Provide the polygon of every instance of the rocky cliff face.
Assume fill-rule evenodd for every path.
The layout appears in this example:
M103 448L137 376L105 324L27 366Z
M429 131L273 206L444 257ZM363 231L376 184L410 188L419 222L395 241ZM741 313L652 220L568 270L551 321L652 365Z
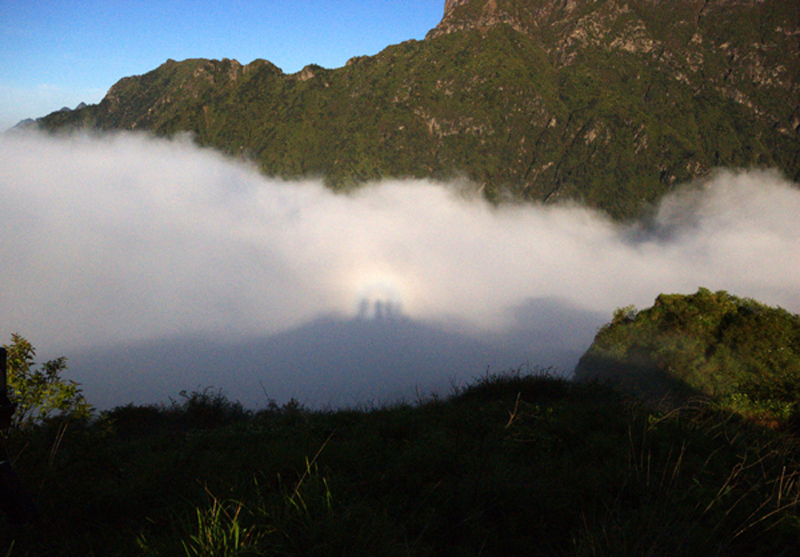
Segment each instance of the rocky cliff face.
M148 74L120 80L99 105L46 117L41 124L51 129L78 125L102 129L144 129L163 135L189 130L200 143L256 159L266 173L290 177L321 174L336 188L386 176L446 177L467 174L490 198L506 195L548 202L575 198L619 217L635 215L678 183L706 174L715 167L773 166L800 181L800 3L786 0L446 0L442 21L425 39L388 47L376 56L355 58L335 71L312 65L290 76L263 59L244 66L233 60L170 61Z
M472 29L484 29L501 24L507 24L519 32L526 33L528 29L524 17L528 9L518 2L509 3L502 0L447 0L445 4L444 16L440 24L428 33L426 39L432 39L445 34Z

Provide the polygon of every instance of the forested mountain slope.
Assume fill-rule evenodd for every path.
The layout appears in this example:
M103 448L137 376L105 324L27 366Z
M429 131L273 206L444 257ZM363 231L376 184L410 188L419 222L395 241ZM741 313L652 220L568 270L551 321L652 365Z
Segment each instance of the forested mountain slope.
M443 20L423 41L410 41L388 47L376 56L352 58L343 68L327 69L312 65L292 75L261 59L243 66L233 59L169 61L147 74L121 79L99 104L48 115L38 123L48 129L80 127L102 130L149 130L161 136L190 131L201 144L255 160L266 174L288 177L323 176L333 187L346 187L382 177L470 177L491 198L511 197L549 202L574 198L621 218L634 216L677 184L704 175L716 167L773 167L800 181L800 3L793 0L447 0Z

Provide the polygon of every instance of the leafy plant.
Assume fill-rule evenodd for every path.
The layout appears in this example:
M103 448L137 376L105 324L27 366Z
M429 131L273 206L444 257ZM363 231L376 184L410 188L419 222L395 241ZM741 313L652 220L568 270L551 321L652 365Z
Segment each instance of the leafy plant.
M67 370L66 357L61 357L45 362L37 369L35 361L35 350L31 343L19 334L13 333L11 339L11 343L5 346L7 353L7 383L11 396L11 400L16 406L12 419L12 427L23 428L39 423L52 416L57 415L73 418L89 418L92 408L85 399L77 383L66 379L61 375Z

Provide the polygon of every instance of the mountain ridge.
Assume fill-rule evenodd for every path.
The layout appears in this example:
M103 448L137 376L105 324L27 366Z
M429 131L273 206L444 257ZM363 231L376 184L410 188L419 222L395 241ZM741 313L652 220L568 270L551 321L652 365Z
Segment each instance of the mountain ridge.
M294 74L286 74L268 61L202 60L169 61L147 74L120 79L99 104L39 119L44 129L146 130L161 136L190 131L199 143L256 161L264 173L290 178L322 175L332 187L345 188L385 177L446 179L464 175L480 186L489 199L513 198L548 202L577 200L621 218L636 216L678 184L705 176L715 167L775 167L795 181L800 180L800 6L784 0L683 0L667 3L644 0L577 1L447 0L442 21L421 41L412 40L388 47L376 55L351 58L343 68L328 69L312 64Z

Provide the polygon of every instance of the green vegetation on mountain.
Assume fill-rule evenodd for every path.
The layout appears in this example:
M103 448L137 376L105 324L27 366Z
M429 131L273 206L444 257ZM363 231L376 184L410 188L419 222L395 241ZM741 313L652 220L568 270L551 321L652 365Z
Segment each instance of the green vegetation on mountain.
M89 418L92 409L85 399L78 384L63 377L67 369L66 358L62 357L47 361L37 367L35 360L35 349L30 342L19 334L13 334L10 344L3 347L6 352L7 360L6 381L9 393L8 401L16 407L12 417L11 428L28 428L55 415L67 416L73 418Z
M596 377L614 380L648 396L664 396L671 392L680 396L695 394L710 397L724 407L766 422L791 423L800 428L800 316L747 299L738 298L723 291L713 293L705 288L692 295L660 295L651 308L637 312L631 307L618 310L612 322L601 329L576 369L576 376L581 379Z
M512 197L550 202L574 198L622 218L636 215L677 184L708 173L714 167L773 167L800 181L800 4L790 0L728 1L575 0L567 2L507 0L448 0L443 20L425 39L391 46L374 56L353 58L344 68L326 69L312 65L291 76L262 59L243 66L234 60L171 60L151 72L117 82L100 104L47 116L38 122L46 129L146 130L162 136L189 131L199 143L254 160L265 173L284 177L322 176L334 187L346 187L382 177L467 177L476 182L490 199Z

